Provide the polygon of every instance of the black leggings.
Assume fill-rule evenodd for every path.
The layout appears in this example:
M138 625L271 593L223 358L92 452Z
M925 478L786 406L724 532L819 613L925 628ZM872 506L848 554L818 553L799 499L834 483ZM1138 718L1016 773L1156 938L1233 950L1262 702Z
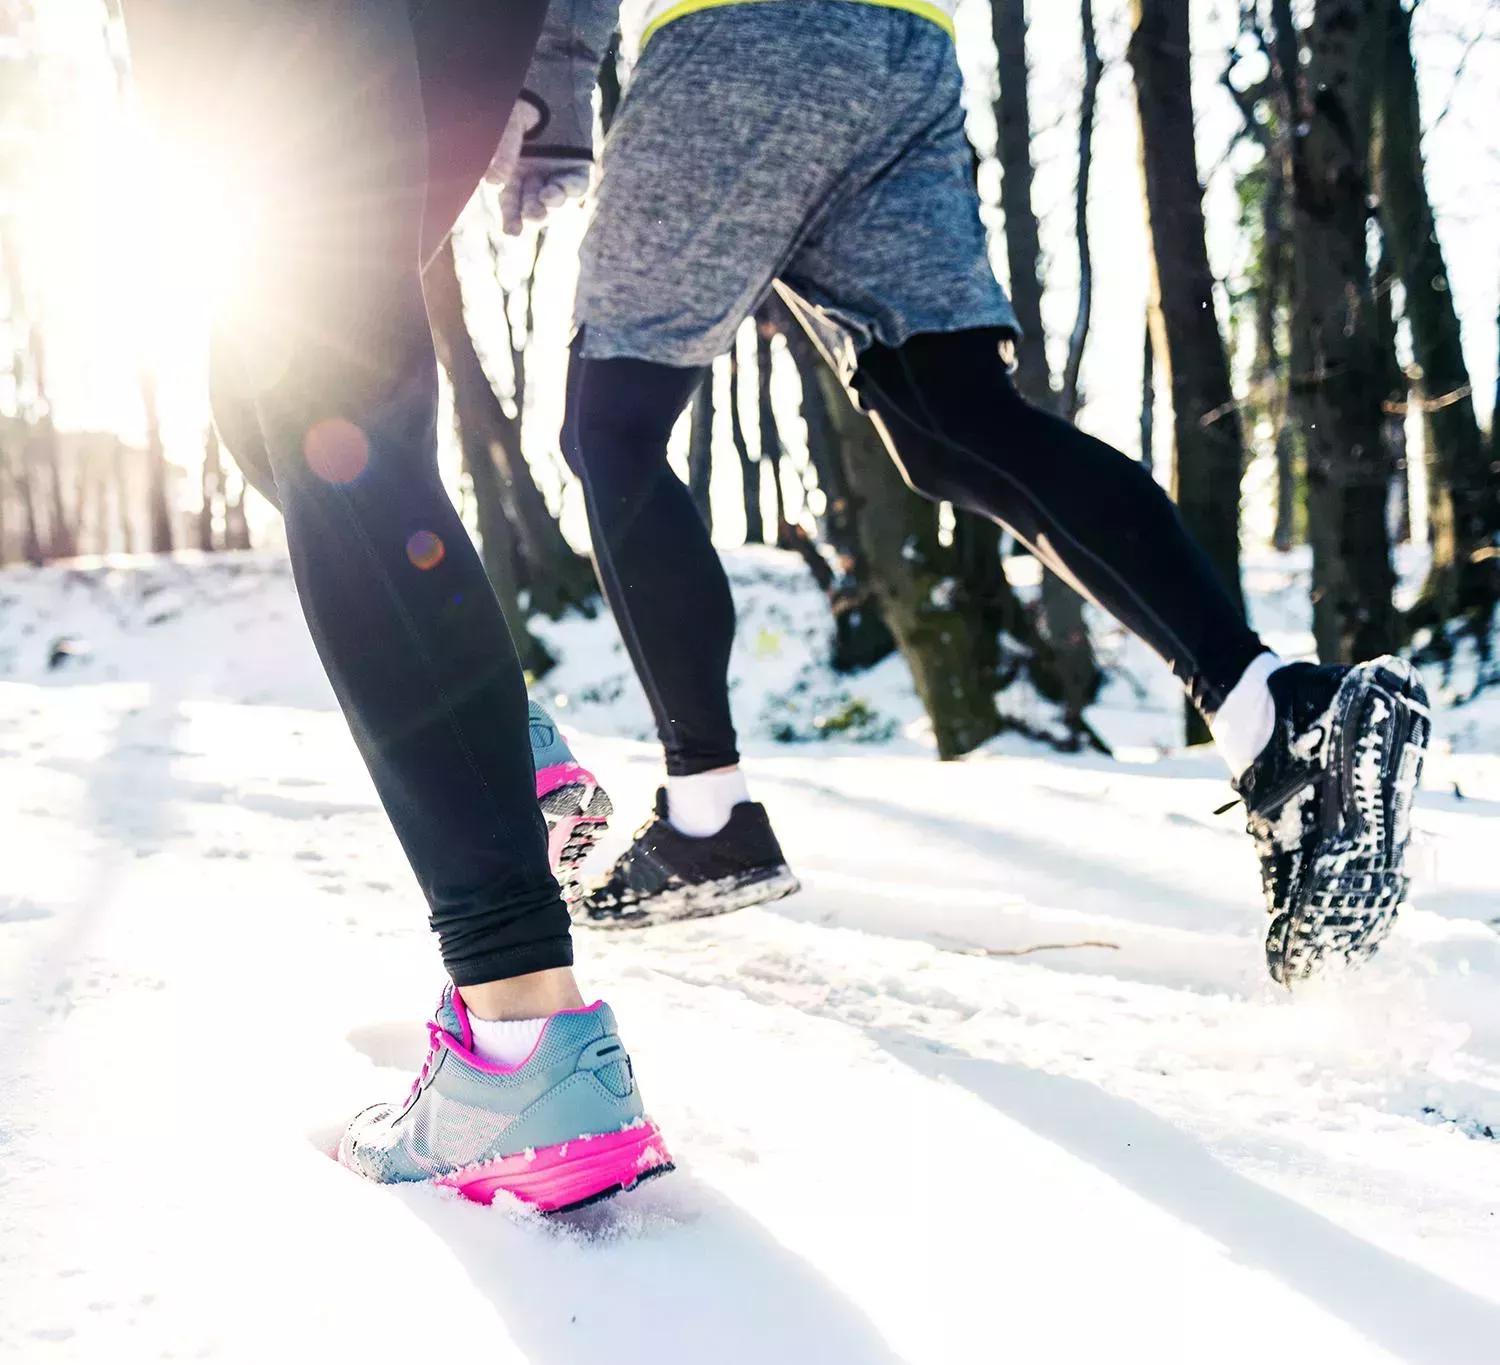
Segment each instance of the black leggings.
M854 386L914 490L990 517L1006 526L1047 565L1135 632L1169 664L1205 717L1211 717L1263 645L1246 624L1166 494L1137 462L1019 397L998 350L1002 333L987 330L916 336L898 350L875 345L862 355ZM670 774L687 775L733 764L738 758L728 702L727 667L735 620L727 580L690 496L666 464L667 436L700 377L696 371L625 359L589 360L575 348L570 370L564 450L583 480L600 576L656 715Z
M172 130L189 130L226 160L264 220L264 231L217 332L216 413L230 447L270 488L283 509L296 586L316 646L373 780L425 895L447 968L457 985L469 985L571 963L570 924L549 864L545 827L535 797L524 681L500 608L437 472L437 366L421 288L420 266L440 244L492 158L541 26L542 0L342 0L126 0L142 101Z

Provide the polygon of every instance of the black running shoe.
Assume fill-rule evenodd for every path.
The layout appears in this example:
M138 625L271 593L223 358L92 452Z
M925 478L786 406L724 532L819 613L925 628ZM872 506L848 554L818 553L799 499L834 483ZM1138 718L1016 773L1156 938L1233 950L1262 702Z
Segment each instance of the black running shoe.
M1294 664L1272 673L1268 685L1275 701L1276 723L1272 741L1235 785L1249 811L1247 829L1257 845L1270 920L1266 943L1267 965L1274 980L1289 988L1331 962L1360 962L1372 955L1389 932L1410 884L1405 869L1411 810L1432 728L1426 693L1417 670L1400 658L1386 657L1351 668Z
M573 911L577 923L610 929L645 927L680 920L709 917L786 897L800 889L800 884L789 868L762 805L750 802L737 803L726 826L717 834L700 839L681 834L667 820L667 792L659 790L655 815L641 828L630 848L618 859L607 877L584 896Z

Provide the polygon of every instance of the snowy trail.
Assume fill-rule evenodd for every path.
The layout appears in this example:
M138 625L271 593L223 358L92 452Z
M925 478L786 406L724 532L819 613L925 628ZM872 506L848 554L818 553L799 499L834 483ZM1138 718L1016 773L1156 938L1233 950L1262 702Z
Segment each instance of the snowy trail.
M1116 765L1018 752L942 767L899 746L854 753L768 746L752 769L808 890L779 906L641 935L580 935L584 983L616 1004L648 1099L679 1157L678 1173L565 1223L361 1184L324 1154L351 1110L408 1085L439 978L414 892L347 737L294 646L291 682L268 674L269 633L228 625L163 666L57 684L0 682L0 1359L48 1361L387 1359L445 1349L535 1365L773 1361L924 1365L965 1360L1493 1363L1500 1334L1500 1141L1500 1009L1500 933L1489 845L1500 805L1500 761L1469 753L1436 763L1417 820L1441 848L1441 871L1371 972L1289 999L1261 980L1254 867L1233 816L1211 816L1225 788L1207 759ZM624 811L606 854L625 839L656 778L650 749L623 739L579 738ZM1005 959L969 953L1085 940L1118 944Z

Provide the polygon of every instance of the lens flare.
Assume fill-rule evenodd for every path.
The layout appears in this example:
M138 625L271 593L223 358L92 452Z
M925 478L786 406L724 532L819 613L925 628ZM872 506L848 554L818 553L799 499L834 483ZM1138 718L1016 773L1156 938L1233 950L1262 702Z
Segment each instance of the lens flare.
M346 420L334 418L318 422L308 432L304 441L304 454L310 470L325 482L337 485L351 484L364 472L369 460L368 440L358 426Z
M446 551L442 540L434 532L423 530L415 533L407 540L406 550L409 560L416 568L425 571L435 568L444 558Z

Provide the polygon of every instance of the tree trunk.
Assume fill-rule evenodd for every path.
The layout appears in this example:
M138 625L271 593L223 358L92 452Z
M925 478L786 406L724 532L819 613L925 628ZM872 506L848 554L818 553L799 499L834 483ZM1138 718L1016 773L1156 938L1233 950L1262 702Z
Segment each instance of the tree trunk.
M1239 559L1239 487L1245 460L1240 416L1232 392L1228 360L1215 309L1214 282L1207 255L1202 191L1197 172L1191 77L1188 0L1133 0L1134 31L1129 45L1141 128L1142 162L1152 253L1155 349L1167 371L1174 416L1173 492L1187 527L1206 552L1232 602L1243 612ZM1190 703L1186 710L1189 743L1207 742L1207 729Z
M737 349L730 349L730 413L731 435L741 474L741 484L746 527L745 540L747 544L765 543L764 518L760 498L761 479L758 463L750 454L742 416L741 371Z
M785 495L781 480L781 463L784 451L772 401L772 360L771 339L776 329L763 310L756 317L757 355L757 406L760 435L760 468L769 473L774 497L775 519L774 541L768 535L768 542L783 548L789 548L795 538L787 517Z
M147 440L148 516L151 551L158 554L171 552L174 548L170 511L167 500L167 468L158 410L156 376L148 369L141 374L140 385L145 417Z
M1143 330L1144 335L1140 416L1140 462L1147 471L1154 471L1155 415L1156 390L1155 385L1155 350L1152 332L1152 311L1148 303Z
M47 470L48 514L47 556L51 560L70 559L78 553L76 527L67 505L63 490L61 443L49 410L39 421L33 433L41 463Z
M1398 544L1409 542L1411 534L1410 511L1410 490L1407 464L1406 416L1410 406L1409 383L1397 353L1397 334L1393 295L1396 275L1388 237L1383 232L1381 251L1374 277L1378 344L1385 369L1386 396L1384 402L1383 434L1391 476L1388 507L1392 540Z
M205 438L204 457L200 481L201 503L198 521L198 549L209 554L215 550L214 528L215 516L215 501L222 484L222 466L220 441L211 423Z
M1092 0L1082 0L1081 13L1084 56L1084 78L1079 129L1078 170L1075 199L1075 234L1079 260L1079 296L1075 322L1070 338L1062 389L1062 411L1070 422L1076 421L1081 403L1079 389L1081 366L1091 322L1093 274L1088 209L1097 98L1103 66L1097 47Z
M1275 452L1276 472L1276 517L1273 530L1273 548L1281 552L1289 552L1295 543L1296 529L1297 476L1295 435L1291 422L1284 422L1276 434Z
M845 673L875 666L898 648L872 585L872 574L859 537L856 509L840 453L840 437L830 413L828 388L819 377L827 367L812 341L778 300L768 303L768 319L784 336L799 376L809 459L825 502L820 529L827 546L832 576L825 589L833 614L835 627L831 663L836 672Z
M1298 524L1298 503L1305 505L1307 492L1307 443L1305 437L1309 424L1303 390L1296 378L1311 371L1306 331L1298 324L1297 303L1294 142L1305 105L1305 82L1301 56L1303 37L1293 13L1292 0L1271 0L1272 25L1271 60L1277 113L1282 132L1276 146L1289 223L1283 226L1282 289L1289 312L1289 352L1283 386L1284 417L1277 433L1278 517L1274 538L1277 549L1290 550L1306 527Z
M502 481L487 444L466 427L455 400L455 423L465 471L473 487L482 563L503 612L522 667L534 679L542 678L557 661L530 629L526 611L521 607L517 562L508 519L505 514Z
M1317 0L1307 44L1312 54L1305 87L1313 92L1293 118L1293 187L1295 244L1294 327L1302 347L1294 387L1305 428L1310 539L1313 547L1314 628L1320 655L1325 662L1350 662L1387 652L1396 642L1392 567L1385 511L1390 472L1383 439L1383 374L1367 250L1371 110L1380 63L1386 0Z
M1023 334L1017 344L1017 387L1032 401L1051 410L1055 408L1041 316L1041 253L1039 227L1033 206L1033 171L1026 43L1027 25L1025 0L992 0L992 27L998 62L999 92L994 109L998 132L997 152L1002 172L1001 203L1004 216L1011 300Z
M253 548L245 510L245 499L249 486L247 482L242 481L236 498L231 501L226 495L224 500L225 510L225 548L229 550L248 550Z
M934 508L907 488L870 420L854 408L831 369L821 365L817 376L839 443L841 457L854 504L860 541L883 614L909 666L915 686L931 721L940 758L950 759L966 754L1001 731L994 698L996 678L981 662L988 651L985 622L958 608L957 582L944 571Z
M484 371L463 318L461 300L450 243L437 255L424 280L436 349L452 386L456 429L464 466L473 487L482 563L508 625L523 668L534 677L542 677L556 662L529 629L526 611L521 607L516 545L507 489L498 465L498 446L515 434Z
M1059 399L1052 387L1041 314L1042 291L1040 233L1033 202L1034 165L1032 160L1025 0L992 0L992 20L999 75L999 94L995 108L1002 175L1001 196L1013 305L1023 333L1017 344L1017 387L1031 402L1056 412ZM1065 705L1071 725L1097 693L1101 680L1086 630L1081 597L1045 568L1043 574L1043 616L1048 637L1060 656L1061 676L1068 681L1069 699ZM1076 210L1081 274L1079 312L1069 350L1068 369L1071 389L1064 405L1070 420L1076 415L1078 374L1091 308L1091 266L1087 224L1087 203L1099 68L1090 4L1086 4L1084 28L1085 84L1080 122L1080 155Z
M1277 122L1276 133L1265 137L1267 183L1262 197L1259 278L1256 301L1257 346L1251 385L1262 395L1255 406L1267 417L1271 429L1276 471L1276 517L1272 535L1273 548L1289 552L1295 538L1297 471L1291 414L1288 366L1281 342L1280 331L1291 271L1288 212L1289 148L1289 119L1284 110Z
M1289 369L1281 350L1278 335L1282 306L1287 295L1291 269L1287 216L1288 166L1284 133L1270 152L1272 163L1263 212L1263 296L1258 309L1263 361L1257 365L1257 375L1267 394L1264 404L1272 425L1276 474L1276 517L1272 534L1273 547L1282 552L1290 551L1296 538L1298 479L1297 441Z
M31 473L32 460L29 442L23 440L17 486L21 507L23 527L23 558L32 565L39 566L46 562L46 556L37 519L33 484Z
M502 508L512 531L505 539L513 544L522 566L531 610L556 620L573 607L591 616L596 608L598 589L590 563L570 548L534 479L521 447L519 420L507 414L482 365L464 319L462 297L450 241L427 268L423 281L436 343L458 391L457 374L462 376L466 401L473 405L461 420L489 452L489 461L500 470Z
M712 444L714 417L714 373L711 365L705 368L700 384L692 399L687 460L688 470L688 488L693 501L711 534L713 527L711 494Z
M134 553L134 526L131 514L131 488L126 447L117 436L113 449L113 471L116 490L116 510L119 520L122 550L127 554Z
M1102 63L1097 49L1092 0L1082 0L1081 13L1084 60L1084 76L1079 129L1078 169L1075 199L1075 236L1079 257L1079 297L1074 326L1070 335L1060 401L1063 414L1071 422L1076 421L1080 405L1079 378L1091 322L1093 276L1088 214L1095 118ZM1057 653L1066 722L1075 736L1081 733L1083 712L1096 698L1103 681L1087 630L1083 600L1073 588L1049 570L1043 575L1042 604L1045 630Z
M73 517L69 513L63 489L61 444L52 413L48 384L45 341L40 328L33 326L30 332L29 346L36 399L35 408L37 415L31 434L39 462L46 472L48 507L48 532L45 552L51 560L74 558L77 553L77 542Z
M1459 616L1466 618L1476 639L1487 639L1495 606L1500 600L1500 560L1484 552L1494 548L1500 535L1500 472L1492 468L1476 416L1457 314L1425 180L1420 106L1411 41L1411 16L1399 0L1384 0L1386 32L1374 154L1382 224L1395 266L1404 286L1419 391L1426 413L1426 429L1437 480L1428 493L1437 535L1432 546L1432 570L1408 624L1439 627Z

